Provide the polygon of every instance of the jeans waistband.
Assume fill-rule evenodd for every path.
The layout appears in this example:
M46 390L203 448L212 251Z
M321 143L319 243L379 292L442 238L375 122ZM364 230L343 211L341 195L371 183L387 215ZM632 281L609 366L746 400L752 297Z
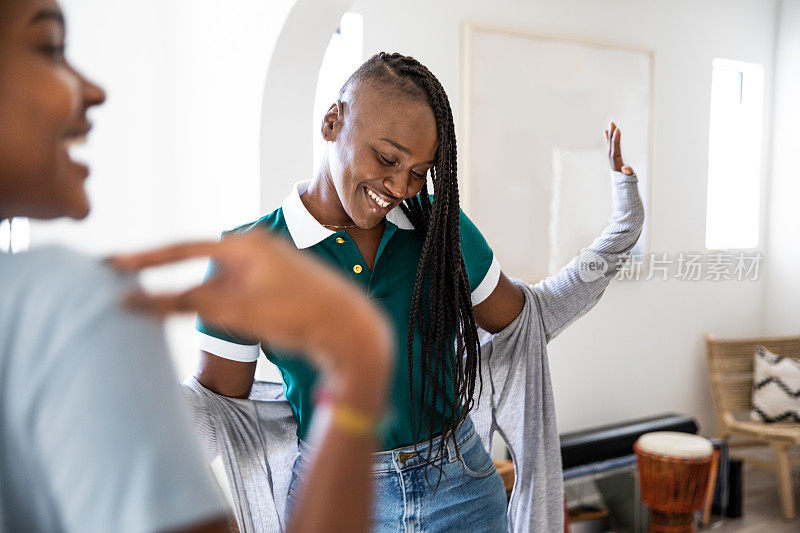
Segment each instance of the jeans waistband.
M438 436L431 443L425 441L416 445L416 451L414 445L397 448L372 454L373 472L395 471L413 467L425 463L430 450L430 456L435 456L442 437ZM455 441L458 445L459 450L462 454L477 436L471 418L468 416L455 433ZM441 460L445 462L450 462L456 459L455 445L452 438L447 440ZM316 449L300 439L299 444L300 454L306 457L314 453Z

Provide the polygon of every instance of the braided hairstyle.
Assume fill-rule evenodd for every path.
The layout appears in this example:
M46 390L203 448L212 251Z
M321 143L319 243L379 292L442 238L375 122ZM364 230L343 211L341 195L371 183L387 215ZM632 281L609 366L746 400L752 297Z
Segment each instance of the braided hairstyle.
M473 406L476 378L480 379L480 345L472 309L471 294L461 250L459 195L457 177L457 146L452 112L447 95L437 78L423 65L413 57L382 52L371 57L354 72L341 89L340 97L355 85L366 82L387 97L404 97L429 104L435 116L438 142L431 178L435 195L431 203L426 182L419 195L405 201L401 207L423 239L423 244L412 297L407 342L408 366L412 421L417 441L420 423L424 422L429 438L429 449L426 460L430 464L442 456L448 439L453 438L455 450L459 453L454 434ZM421 412L428 411L423 420L417 420L414 402L413 374L414 366L413 348L415 335L420 337ZM444 405L441 436L437 449L432 450L437 418L436 410L437 401ZM452 375L454 387L451 396L443 385L448 374Z

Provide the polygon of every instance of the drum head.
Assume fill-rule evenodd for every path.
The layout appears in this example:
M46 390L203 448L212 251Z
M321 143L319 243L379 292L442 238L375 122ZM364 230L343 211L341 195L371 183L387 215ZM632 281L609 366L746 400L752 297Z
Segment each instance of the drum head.
M677 432L653 432L642 435L636 442L637 447L642 451L650 454L689 459L703 459L712 455L713 447L710 441L703 437L693 434Z

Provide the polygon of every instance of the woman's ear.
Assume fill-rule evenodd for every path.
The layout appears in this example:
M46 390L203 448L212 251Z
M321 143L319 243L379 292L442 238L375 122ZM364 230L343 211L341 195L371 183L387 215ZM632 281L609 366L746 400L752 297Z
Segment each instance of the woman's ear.
M329 108L323 118L321 133L325 141L331 141L335 140L337 135L341 129L343 118L344 103L337 99Z

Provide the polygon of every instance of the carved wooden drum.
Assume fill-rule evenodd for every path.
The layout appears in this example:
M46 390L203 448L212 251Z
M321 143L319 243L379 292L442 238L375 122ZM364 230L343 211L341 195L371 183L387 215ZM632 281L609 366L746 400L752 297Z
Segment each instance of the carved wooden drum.
M709 440L693 434L666 431L648 433L641 436L634 445L634 451L637 456L642 502L650 508L650 516L648 530L652 532L694 532L694 512L700 510L703 506L709 481L709 475L713 454L713 446Z

